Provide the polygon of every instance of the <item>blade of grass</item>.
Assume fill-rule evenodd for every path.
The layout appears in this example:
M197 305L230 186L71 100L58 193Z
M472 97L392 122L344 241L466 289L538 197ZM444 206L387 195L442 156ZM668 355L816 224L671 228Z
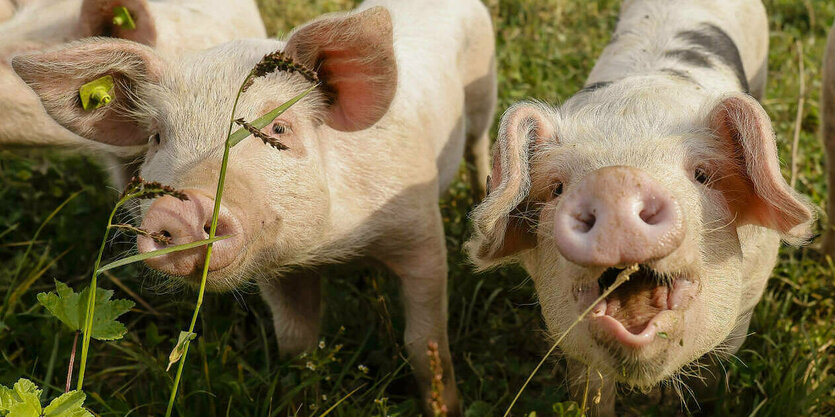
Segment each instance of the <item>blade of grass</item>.
M550 356L556 348L573 328L602 300L621 285L629 280L630 275L638 270L638 265L636 264L625 269L619 273L613 285L605 291L581 313L559 338L555 341L551 347L531 373L514 398L502 417L508 417L513 407L529 383L541 367Z
M30 241L28 246L19 262L15 272L12 276L12 280L9 286L10 289L15 288L17 280L20 274L26 259L30 253L34 244L37 240L41 232L48 223L71 201L80 194L87 190L82 189L72 194L53 210L40 225ZM4 297L3 307L0 307L0 309L6 308L4 316L9 314L10 310L7 306L9 305L9 299L12 293L11 289Z
M7 308L8 313L12 312L18 300L42 275L74 248L73 246L63 252L56 257L52 258L49 263L44 266L25 279L10 295Z
M282 104L266 114L256 119L249 124L259 129L266 127L267 125L297 102L303 98L318 86L318 84L309 88L298 95L292 98L288 101ZM243 128L240 128L230 135L229 140L232 147L234 146L251 135L249 131Z
M215 237L183 244L172 246L149 252L138 254L109 263L101 267L97 271L97 273L101 273L105 271L158 256L202 246L232 237L232 235L223 235L225 236Z
M353 395L355 393L365 386L365 384L363 384L347 394L322 413L319 417L324 417L326 416L343 402Z

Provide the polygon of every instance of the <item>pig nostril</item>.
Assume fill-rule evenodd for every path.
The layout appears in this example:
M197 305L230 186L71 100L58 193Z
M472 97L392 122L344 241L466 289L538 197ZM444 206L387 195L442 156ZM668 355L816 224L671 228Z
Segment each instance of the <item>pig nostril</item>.
M211 228L211 223L206 223L203 228L203 229L207 236L210 234Z
M656 225L663 222L664 218L664 210L663 205L662 207L656 208L649 207L644 209L640 211L639 216L643 222L651 226Z
M591 230L594 226L596 222L596 218L593 214L587 213L581 213L574 216L577 221L575 224L575 230L576 230L582 233L585 233Z

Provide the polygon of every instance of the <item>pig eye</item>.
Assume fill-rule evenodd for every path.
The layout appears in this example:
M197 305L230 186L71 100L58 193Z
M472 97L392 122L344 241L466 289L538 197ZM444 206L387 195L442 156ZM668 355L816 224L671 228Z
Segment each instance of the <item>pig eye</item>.
M280 135L286 134L290 132L290 127L284 124L278 122L273 124L272 131L273 134Z
M556 183L553 189L552 194L553 197L559 197L563 192L563 185L561 182L557 182L559 183Z
M161 138L159 133L156 133L149 138L149 143L152 142L157 145L159 145L161 142Z
M708 181L708 175L706 171L702 168L696 168L694 174L694 176L695 180L702 184L706 184Z

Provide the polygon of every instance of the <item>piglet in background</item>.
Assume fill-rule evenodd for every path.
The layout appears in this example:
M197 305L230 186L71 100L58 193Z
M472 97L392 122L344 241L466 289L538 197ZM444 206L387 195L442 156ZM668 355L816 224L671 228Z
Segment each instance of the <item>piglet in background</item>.
M471 258L480 269L518 261L533 278L550 337L558 339L589 305L594 310L567 335L560 347L568 358L568 376L573 398L582 403L586 379L590 375L589 399L601 394L599 405L592 402L592 415L614 416L616 382L645 391L667 380L680 392L707 387L703 381L685 379L684 375L697 374L714 384L722 370L702 371L707 355L723 356L735 353L747 336L749 321L775 263L781 238L794 245L809 240L815 211L782 177L770 119L757 100L764 96L769 32L765 9L759 0L733 1L634 0L624 2L615 33L590 74L585 87L558 108L534 102L517 103L504 114L494 152L489 196L473 212L474 234L467 247ZM628 265L639 265L632 277L597 305L591 305Z
M266 38L266 33L254 0L189 0L167 1L127 0L0 0L0 115L0 148L45 147L103 153L114 156L123 156L125 160L107 157L116 184L122 184L135 168L122 165L143 148L141 144L123 142L118 131L96 140L90 140L85 136L88 132L73 132L64 128L53 120L43 108L37 95L12 70L10 62L14 55L45 49L81 38L102 36L130 40L153 47L160 53L172 55L191 50L205 49L233 39L246 38Z
M481 179L489 173L489 141L487 132L493 116L496 92L493 31L488 10L478 0L366 1L353 12L323 16L296 29L284 40L239 40L197 53L171 57L134 41L94 39L73 43L46 53L17 56L12 67L40 97L48 113L70 131L95 141L143 149L142 177L184 190L190 200L182 201L166 196L143 208L142 229L167 234L175 244L203 239L211 216L229 114L239 85L261 58L276 51L317 72L321 85L261 131L283 146L271 147L251 136L231 149L217 233L234 237L215 243L207 286L214 291L230 290L254 279L271 308L280 351L290 356L316 346L320 324L320 265L366 258L384 265L400 278L406 319L405 343L421 392L426 415L433 415L430 404L432 373L426 351L429 343L437 343L445 388L443 400L451 416L460 415L447 334L447 257L439 199L456 175L466 146ZM303 72L279 71L257 79L241 97L236 116L252 121L313 85ZM172 277L197 284L206 251L200 248L149 259L147 265ZM84 111L73 97L80 85L109 74L118 80L113 101L100 109ZM161 245L141 236L137 242L140 253L158 249Z

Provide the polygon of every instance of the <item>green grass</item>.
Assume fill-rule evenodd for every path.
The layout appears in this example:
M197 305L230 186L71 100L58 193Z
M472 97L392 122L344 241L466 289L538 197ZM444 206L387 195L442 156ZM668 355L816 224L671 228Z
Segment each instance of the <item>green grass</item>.
M256 293L208 294L196 327L200 337L192 346L174 414L194 416L267 416L318 415L358 387L362 387L328 414L334 416L416 416L415 388L400 340L404 325L395 277L383 271L361 267L333 267L327 273L324 294L327 304L322 337L325 347L305 357L279 360L268 309ZM0 159L0 293L7 293L29 240L46 217L73 192L87 189L46 225L23 266L19 282L41 270L63 251L70 250L26 291L14 311L0 322L0 384L8 385L23 376L51 389L45 395L55 397L62 389L73 336L37 305L35 294L53 289L53 277L80 289L88 282L103 224L119 192L111 188L94 158L47 153L2 151ZM725 363L727 387L708 416L835 416L835 268L812 249L784 249L762 302L757 307L748 338L736 358ZM523 271L515 267L474 275L459 250L468 235L467 213L474 204L462 174L441 204L447 231L450 272L450 336L460 391L469 417L500 415L547 349L533 287ZM89 406L101 416L157 416L164 412L174 373L164 370L179 331L187 327L194 305L194 290L172 290L163 281L136 265L104 273L99 285L116 290L120 298L139 298L136 309L124 316L129 331L123 341L93 342L85 384ZM618 2L487 0L496 24L500 85L499 111L522 98L533 97L557 104L579 89L616 22ZM771 20L770 74L765 105L773 119L787 179L799 96L798 41L802 44L806 92L799 139L797 188L825 208L823 155L817 134L819 123L820 64L827 30L835 17L835 3L826 0L804 1L765 1ZM260 0L269 32L278 35L322 12L348 9L355 3L348 0ZM536 375L512 414L553 415L552 404L566 400L562 361L557 358ZM131 250L130 237L117 234L106 254L108 260ZM669 410L644 407L632 415L669 416ZM626 406L630 409L643 402L635 393ZM134 294L127 294L111 277L115 277Z

